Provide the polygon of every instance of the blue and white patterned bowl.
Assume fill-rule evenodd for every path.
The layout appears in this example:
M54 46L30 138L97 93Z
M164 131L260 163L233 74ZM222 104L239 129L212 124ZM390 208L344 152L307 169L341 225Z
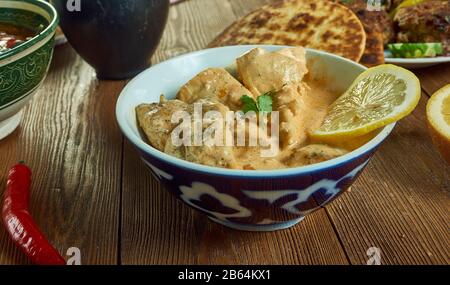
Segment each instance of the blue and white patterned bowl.
M174 195L190 206L204 213L214 221L234 229L256 231L271 231L291 227L303 219L305 215L323 206L345 191L355 180L367 164L378 147L388 136L396 124L388 125L366 144L350 153L332 160L308 166L277 170L232 170L205 166L178 159L161 152L147 144L142 138L136 123L135 107L144 102L158 102L160 94L164 94L173 99L180 87L199 72L209 67L226 67L233 63L235 59L247 51L258 46L232 46L200 51L180 56L154 66L140 74L126 86L118 100L116 108L116 114L119 125L123 133L139 152L143 161L156 178L162 182ZM343 93L365 68L354 62L328 53L312 50L307 51L308 64L312 75L326 81L331 89ZM276 50L283 47L259 45L268 50Z

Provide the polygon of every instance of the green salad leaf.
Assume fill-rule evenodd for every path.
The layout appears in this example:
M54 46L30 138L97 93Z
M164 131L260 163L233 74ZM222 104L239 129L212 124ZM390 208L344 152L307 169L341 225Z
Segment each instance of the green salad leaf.
M388 44L388 47L394 57L401 58L416 58L431 57L435 57L443 54L443 48L442 43L438 42L434 43L396 43Z

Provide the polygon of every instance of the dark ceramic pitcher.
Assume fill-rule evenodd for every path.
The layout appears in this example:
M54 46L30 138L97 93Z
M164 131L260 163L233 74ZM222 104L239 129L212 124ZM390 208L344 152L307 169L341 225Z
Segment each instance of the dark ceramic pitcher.
M133 77L150 65L150 60L161 38L167 19L169 4L169 0L51 0L60 15L60 25L69 42L80 55L84 59L95 68L99 79L123 79Z

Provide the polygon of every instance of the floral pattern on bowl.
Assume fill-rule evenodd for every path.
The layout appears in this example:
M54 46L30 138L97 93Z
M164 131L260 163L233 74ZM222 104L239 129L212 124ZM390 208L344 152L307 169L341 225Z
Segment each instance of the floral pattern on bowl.
M270 177L257 179L250 177L222 177L203 173L187 169L179 169L171 164L167 164L141 152L142 159L155 178L161 182L174 195L188 205L204 213L214 221L235 229L257 231L275 230L289 227L300 221L308 214L327 204L344 192L356 179L368 163L375 149L354 160L344 163L333 168L291 177Z

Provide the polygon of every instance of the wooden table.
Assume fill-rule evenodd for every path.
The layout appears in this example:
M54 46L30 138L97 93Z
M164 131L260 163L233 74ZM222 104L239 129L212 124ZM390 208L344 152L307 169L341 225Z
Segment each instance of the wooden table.
M154 180L130 145L122 136L115 119L115 102L126 81L97 81L93 70L67 45L56 49L53 63L47 78L35 99L25 110L25 116L20 128L5 140L0 141L0 187L4 190L7 170L16 162L23 159L32 167L34 174L31 211L49 240L64 254L69 247L80 247L83 264L367 264L367 248L378 247L381 251L381 264L450 264L449 209L450 169L432 145L426 129L425 106L428 97L441 86L450 82L450 64L442 65L417 71L423 86L422 100L413 114L399 123L394 132L381 148L352 189L328 206L311 214L300 224L290 229L273 233L254 233L234 231L215 224L175 199ZM169 21L161 44L153 59L155 63L180 54L203 48L222 30L237 18L271 0L190 0L171 7ZM0 264L24 264L28 261L10 242L4 230L0 228Z

